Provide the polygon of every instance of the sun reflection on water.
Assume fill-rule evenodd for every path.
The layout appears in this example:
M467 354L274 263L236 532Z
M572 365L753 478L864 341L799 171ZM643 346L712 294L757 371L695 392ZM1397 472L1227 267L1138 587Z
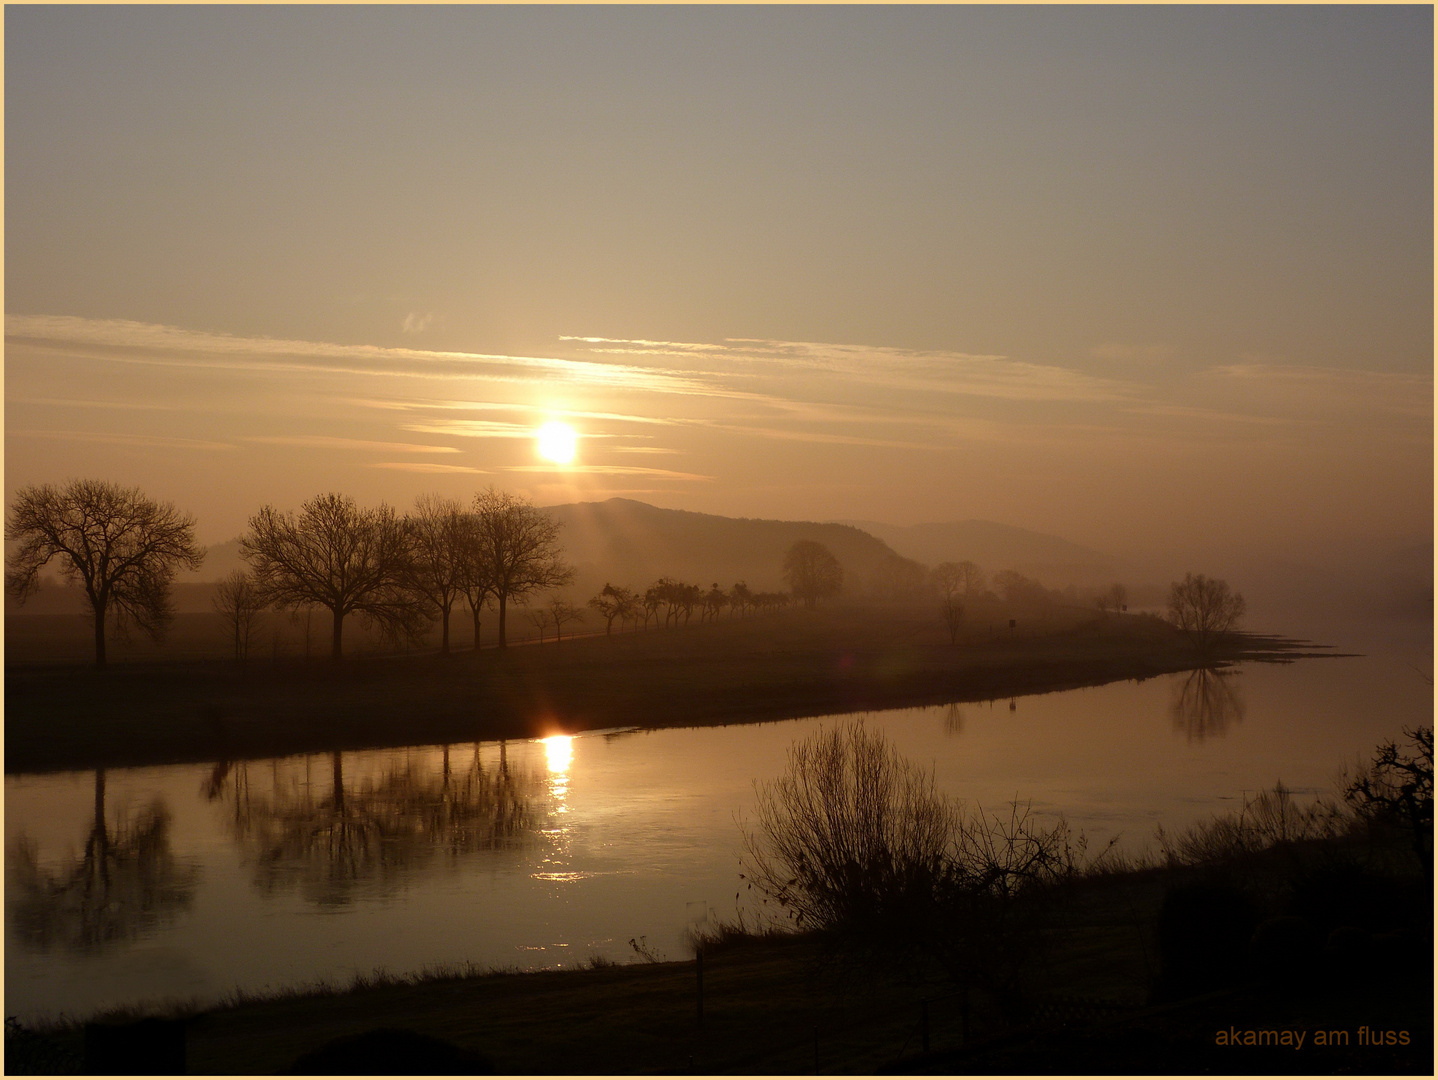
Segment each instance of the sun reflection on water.
M571 761L573 737L565 735L555 735L540 740L545 746L549 771L556 774L563 774L567 772Z

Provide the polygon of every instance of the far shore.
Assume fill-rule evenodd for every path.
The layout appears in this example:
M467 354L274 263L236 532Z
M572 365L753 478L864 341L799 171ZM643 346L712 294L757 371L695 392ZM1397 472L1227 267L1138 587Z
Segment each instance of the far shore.
M253 658L245 664L220 659L148 660L115 664L105 672L80 664L6 664L5 765L6 774L262 758L309 752L533 737L615 727L651 728L742 723L947 703L1003 699L1245 661L1278 661L1333 654L1319 646L1261 634L1230 634L1200 655L1191 642L1158 618L1058 608L1018 611L975 606L956 645L927 611L879 606L802 610L660 630L594 635L528 646L345 656L343 661ZM7 623L7 654L11 636L24 630L19 620Z

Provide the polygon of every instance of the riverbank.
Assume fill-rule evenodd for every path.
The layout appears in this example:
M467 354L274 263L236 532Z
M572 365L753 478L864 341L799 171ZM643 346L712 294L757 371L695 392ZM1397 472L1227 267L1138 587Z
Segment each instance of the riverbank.
M368 1063L385 1072L442 1072L449 1056L464 1055L465 1070L513 1074L850 1073L1432 1073L1431 935L1397 897L1424 891L1413 875L1344 876L1348 901L1361 900L1362 919L1333 903L1332 846L1290 845L1204 867L1170 866L1089 875L1049 895L1041 941L1030 959L1032 987L1017 1000L995 997L976 986L970 995L937 971L901 971L819 935L710 940L702 959L677 962L585 965L578 970L369 979L348 990L300 991L205 1008L143 1010L109 1018L135 1066L183 1057L183 1071L198 1074L269 1074L302 1071L302 1056L365 1033L405 1031L402 1065L384 1064L384 1039L368 1047ZM1166 900L1197 889L1205 901L1194 932L1240 948L1222 980L1155 993L1185 954L1167 950L1161 928ZM7 1031L7 1071L20 1073L86 1072L85 1033L79 1025ZM1248 946L1248 925L1232 928L1232 912L1211 905L1236 899L1233 873L1247 894L1293 897L1255 901L1284 914ZM1303 1041L1243 1043L1246 1032L1302 1033ZM355 1072L354 1063L331 1057L328 1071ZM1306 926L1313 943L1278 933ZM169 1018L122 1026L145 1014ZM1375 1028L1393 1040L1371 1042ZM1379 976L1372 960L1388 956Z
M1150 677L1207 664L1333 655L1314 646L1261 635L1230 635L1201 658L1183 636L1153 616L1107 616L1080 609L1013 610L975 605L955 645L930 612L881 607L793 610L755 618L481 651L350 656L342 662L288 660L143 662L117 664L104 671L68 663L6 666L6 773L219 761L410 744L521 738L622 726L659 727L734 723L998 698Z

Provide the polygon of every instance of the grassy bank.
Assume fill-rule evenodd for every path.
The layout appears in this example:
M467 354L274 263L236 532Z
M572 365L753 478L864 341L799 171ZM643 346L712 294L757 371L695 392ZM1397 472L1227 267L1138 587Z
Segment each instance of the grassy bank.
M363 654L342 661L255 660L243 665L228 660L132 661L100 671L79 664L6 664L6 772L20 772L222 760L397 745L511 738L620 726L654 727L766 720L875 709L1010 697L1190 669L1202 661L1185 639L1162 621L1146 616L1101 617L1081 609L1014 610L976 605L957 644L952 644L932 613L882 607L796 610L750 619L457 653ZM1287 659L1312 653L1276 638L1236 634L1222 643L1209 660ZM7 651L13 637L24 639L21 620L7 622Z
M1250 951L1221 984L1183 987L1168 996L1156 995L1167 961L1159 927L1166 898L1183 889L1241 887L1272 911L1292 911L1295 900L1331 891L1332 849L1297 844L1213 865L1154 867L1091 875L1053 893L1023 999L1000 999L976 986L969 995L935 972L903 972L845 953L836 941L819 935L730 940L705 947L701 1021L696 961L594 966L583 970L366 980L352 989L295 993L167 1014L183 1020L166 1034L183 1044L187 1072L268 1074L292 1071L298 1058L330 1042L377 1029L403 1029L482 1057L494 1072L506 1074L639 1073L1189 1073L1431 1073L1432 1063L1431 936L1391 933L1407 913L1380 904L1366 926L1347 928L1362 944L1333 947L1329 924L1360 917L1307 910L1318 935L1303 973ZM84 1072L84 1031L73 1026L7 1034L7 1072ZM1222 1046L1216 1033L1232 1029L1306 1032L1305 1046ZM1375 891L1386 901L1395 883L1422 884L1418 878L1380 875L1349 882L1349 899ZM1407 1045L1363 1045L1357 1033L1362 1027L1406 1033ZM1318 1032L1348 1032L1345 1044L1314 1045ZM427 1072L427 1062L415 1059L397 1072ZM1198 932L1223 923L1221 911Z

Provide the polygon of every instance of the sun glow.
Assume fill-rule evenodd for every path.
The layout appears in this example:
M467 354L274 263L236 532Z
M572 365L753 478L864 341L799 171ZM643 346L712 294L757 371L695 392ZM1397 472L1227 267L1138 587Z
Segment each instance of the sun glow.
M541 426L536 433L538 454L542 459L559 464L567 464L573 461L576 451L577 435L573 428L561 422L548 422Z
M539 741L545 746L548 768L551 773L561 774L567 772L572 756L572 736L558 735L544 738Z

